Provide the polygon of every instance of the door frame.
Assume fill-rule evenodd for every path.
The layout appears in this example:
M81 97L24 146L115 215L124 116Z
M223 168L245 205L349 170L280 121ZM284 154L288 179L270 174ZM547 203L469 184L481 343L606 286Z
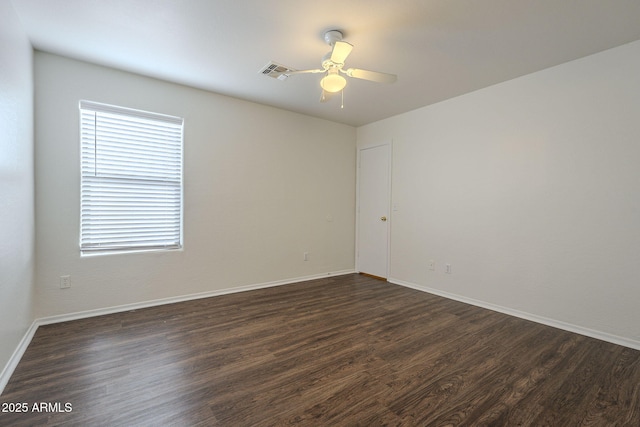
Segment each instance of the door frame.
M393 221L391 205L392 197L392 175L393 139L388 141L359 144L357 148L356 181L356 222L355 261L356 272L360 273L359 258L360 230L360 186L361 176L360 178L361 152L364 150L386 146L388 154L388 181L387 186L388 190L387 211L388 222L386 243L387 247L386 256L387 256L386 263L385 281L389 279L391 246L391 229Z

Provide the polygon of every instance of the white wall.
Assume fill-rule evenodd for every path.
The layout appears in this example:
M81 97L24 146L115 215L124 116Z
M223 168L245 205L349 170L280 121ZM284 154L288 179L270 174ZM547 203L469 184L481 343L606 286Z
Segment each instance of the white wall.
M33 157L33 53L29 42L9 1L0 0L0 372L8 368L8 363L33 320L31 307L32 289L34 277L34 224ZM9 379L4 375L0 375L0 392L3 387L3 381Z
M359 128L358 145L393 139L393 202L398 210L392 213L390 277L393 281L477 302L597 334L640 348L640 42L636 42ZM436 260L436 271L428 271L427 260ZM444 274L444 264L452 264L452 274Z
M355 128L285 111L40 52L35 53L36 108L36 142L37 318L171 297L312 276L354 270L355 166ZM185 117L185 136L184 251L81 257L78 246L79 222L79 161L78 102L83 99ZM71 275L72 288L59 290L59 275ZM309 251L309 261L303 261L304 251Z

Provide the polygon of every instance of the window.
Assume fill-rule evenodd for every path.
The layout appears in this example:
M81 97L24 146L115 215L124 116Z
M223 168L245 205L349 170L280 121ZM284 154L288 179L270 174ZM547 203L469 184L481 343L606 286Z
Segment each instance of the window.
M84 101L80 101L81 175L81 213L80 248L83 255L88 254L159 249L177 249L182 247L182 171L183 119L175 117Z

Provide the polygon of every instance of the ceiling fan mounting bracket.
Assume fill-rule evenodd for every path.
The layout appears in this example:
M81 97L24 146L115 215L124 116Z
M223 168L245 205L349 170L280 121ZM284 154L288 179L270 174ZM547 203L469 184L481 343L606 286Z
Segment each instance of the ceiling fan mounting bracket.
M343 37L343 33L341 31L337 30L329 30L331 31L327 31L324 35L324 40L328 45L333 46L336 42L341 41L342 41Z

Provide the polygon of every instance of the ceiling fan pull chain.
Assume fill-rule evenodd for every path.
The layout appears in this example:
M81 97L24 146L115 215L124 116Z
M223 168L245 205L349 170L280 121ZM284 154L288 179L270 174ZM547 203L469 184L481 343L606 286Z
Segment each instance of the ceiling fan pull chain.
M344 107L344 87L341 91L341 109L345 108Z

